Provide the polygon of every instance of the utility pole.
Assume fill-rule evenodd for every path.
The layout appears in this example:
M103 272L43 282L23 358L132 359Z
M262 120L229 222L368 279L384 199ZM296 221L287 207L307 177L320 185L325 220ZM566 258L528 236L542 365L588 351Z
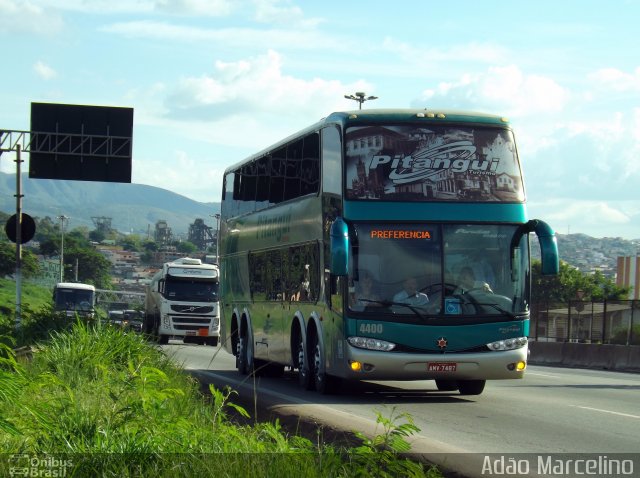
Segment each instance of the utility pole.
M56 217L59 219L61 223L60 230L61 228L61 238L60 259L60 282L64 282L64 221L70 218L64 215L60 215Z
M362 108L362 104L366 101L378 99L378 97L374 96L368 96L363 92L356 92L355 95L344 95L345 99L350 99L358 102L360 111Z

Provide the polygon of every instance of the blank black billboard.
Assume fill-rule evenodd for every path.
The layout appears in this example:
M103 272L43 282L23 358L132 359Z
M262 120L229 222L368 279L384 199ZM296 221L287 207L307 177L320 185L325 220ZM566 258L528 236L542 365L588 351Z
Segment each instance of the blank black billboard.
M115 182L131 183L132 145L133 108L54 104L46 103L31 103L31 133L29 174L30 178Z

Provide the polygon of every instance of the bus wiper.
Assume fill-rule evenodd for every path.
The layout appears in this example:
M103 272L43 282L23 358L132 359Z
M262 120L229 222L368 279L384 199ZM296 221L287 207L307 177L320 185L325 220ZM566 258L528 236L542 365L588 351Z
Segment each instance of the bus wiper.
M475 302L474 305L485 306L493 307L493 308L515 320L517 320L517 316L513 313L504 309L498 305L493 303L487 303Z
M386 301L380 301L380 303L387 307L390 306L401 306L409 308L416 316L425 321L429 319L430 318L426 316L419 312L417 308L414 306L410 304L400 302Z

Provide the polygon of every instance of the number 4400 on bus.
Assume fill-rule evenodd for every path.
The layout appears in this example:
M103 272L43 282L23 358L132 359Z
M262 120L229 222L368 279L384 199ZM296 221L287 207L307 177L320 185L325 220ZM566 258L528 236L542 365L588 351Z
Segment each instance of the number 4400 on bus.
M302 387L328 393L342 381L383 380L434 380L438 389L474 396L483 392L486 380L522 378L527 365L530 306L530 234L538 237L544 274L558 273L558 251L554 230L542 221L527 218L524 184L514 136L506 118L479 113L421 110L362 110L333 113L322 120L227 169L224 176L219 239L222 340L241 373L282 374L286 368L296 371Z

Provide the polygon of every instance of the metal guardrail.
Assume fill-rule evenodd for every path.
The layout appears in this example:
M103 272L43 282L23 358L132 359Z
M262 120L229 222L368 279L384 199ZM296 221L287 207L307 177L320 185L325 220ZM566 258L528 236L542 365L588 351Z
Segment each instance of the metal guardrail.
M627 345L640 345L640 300L616 300L599 302L574 300L567 303L537 303L532 305L532 309L530 329L530 338L537 341L591 343Z

